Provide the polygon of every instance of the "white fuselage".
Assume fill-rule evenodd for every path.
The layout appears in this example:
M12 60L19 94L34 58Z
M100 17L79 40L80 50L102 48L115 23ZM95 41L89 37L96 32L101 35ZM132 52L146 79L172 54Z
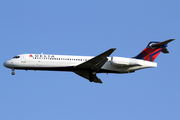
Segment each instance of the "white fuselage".
M80 56L60 55L56 55L36 54L21 54L16 57L5 62L4 61L4 66L9 68L16 69L35 70L41 70L60 71L76 71L78 70L74 67L89 60L93 58L93 56ZM100 73L126 73L133 72L140 69L153 67L157 67L157 63L144 60L136 59L132 58L116 57L107 57L108 59L108 61L104 64L99 72ZM130 60L131 62L131 63L129 62Z

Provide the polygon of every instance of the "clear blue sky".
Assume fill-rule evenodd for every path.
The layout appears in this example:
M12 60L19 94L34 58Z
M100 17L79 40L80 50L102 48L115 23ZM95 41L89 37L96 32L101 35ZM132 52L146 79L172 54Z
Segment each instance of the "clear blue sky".
M0 70L0 120L94 120L180 120L180 90L179 61L180 57L179 53L180 25L180 2L177 0L134 0L130 1L110 0L60 0L25 0L0 0L0 49L1 57L0 61L1 65ZM87 80L70 72L33 71L17 70L15 76L11 76L11 70L4 67L2 63L16 55L24 53L35 53L73 55L84 55L95 56L113 47L118 48L111 56L133 57L143 50L150 41L163 41L174 37L176 40L170 43L168 47L170 54L160 54L156 60L158 67L138 71L128 74L98 74L98 76L105 83L101 84L91 83Z

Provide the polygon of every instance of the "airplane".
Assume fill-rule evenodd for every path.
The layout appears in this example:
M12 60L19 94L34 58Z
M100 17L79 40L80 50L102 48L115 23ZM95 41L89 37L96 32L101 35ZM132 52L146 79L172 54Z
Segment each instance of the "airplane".
M98 73L120 73L118 74L125 73L131 73L136 71L137 70L148 68L157 67L157 63L153 62L160 53L170 53L167 49L167 44L176 39L170 39L162 42L157 42L151 41L143 51L136 56L130 58L120 57L112 56L114 57L109 57L116 49L117 48L112 48L106 51L101 54L94 57L90 56L81 56L61 55L39 54L22 54L18 55L7 61L2 64L6 67L11 69L12 71L12 75L15 75L14 69L33 70L60 71L70 71L75 73L78 75L87 79L91 82L99 83L103 83L102 82L96 75Z

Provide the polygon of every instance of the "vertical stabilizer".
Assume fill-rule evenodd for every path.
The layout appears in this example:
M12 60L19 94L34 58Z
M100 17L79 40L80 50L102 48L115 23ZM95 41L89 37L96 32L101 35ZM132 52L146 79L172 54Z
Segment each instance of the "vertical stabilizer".
M169 52L166 47L167 47L167 44L172 41L176 39L171 39L161 42L153 42L155 41L150 42L147 46L141 53L134 57L134 58L139 59L141 59L153 62L156 58L161 52L165 53L169 53Z

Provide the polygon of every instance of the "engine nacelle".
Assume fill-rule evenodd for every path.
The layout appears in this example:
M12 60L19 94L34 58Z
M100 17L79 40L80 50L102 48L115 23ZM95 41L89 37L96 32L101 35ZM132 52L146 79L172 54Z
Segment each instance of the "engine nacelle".
M121 65L125 66L138 65L138 61L132 58L116 57L111 57L111 64L115 66L123 66Z

